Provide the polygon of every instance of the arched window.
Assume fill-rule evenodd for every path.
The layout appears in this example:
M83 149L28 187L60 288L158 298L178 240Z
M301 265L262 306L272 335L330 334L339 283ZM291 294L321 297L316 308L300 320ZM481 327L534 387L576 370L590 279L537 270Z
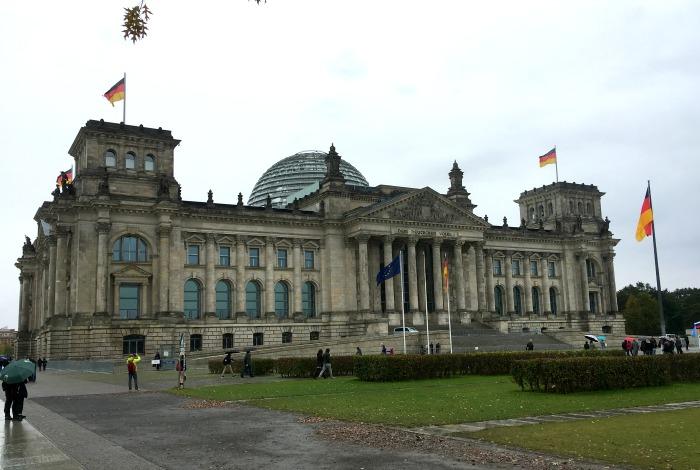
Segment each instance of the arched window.
M592 206L590 202L587 202L586 205L586 215L590 215L592 212Z
M310 282L305 282L302 287L302 308L303 312L306 317L315 317L316 313L316 302L315 285Z
M233 348L234 340L234 335L231 333L227 333L222 335L222 349L229 349Z
M145 354L145 336L141 335L128 335L123 337L123 355L134 354Z
M246 312L250 318L259 318L261 313L261 302L260 287L258 283L254 281L249 281L246 286Z
M582 204L583 203L579 202L577 204L577 214L582 214Z
M533 286L532 291L532 299L533 313L538 316L541 312L540 307L540 292L538 288Z
M548 206L548 215L552 215L554 213L553 204L550 202L549 201L547 208Z
M275 286L274 290L275 302L275 312L278 318L284 318L288 316L289 308L289 290L287 285L283 282L278 282Z
M539 205L538 210L540 218L545 216L545 212L544 207L543 205Z
M186 319L197 319L200 317L201 307L201 287L198 281L190 279L186 281L184 289L184 314Z
M202 335L200 334L193 334L191 335L190 336L190 351L201 351L202 349Z
M586 263L587 275L589 279L592 279L596 277L596 267L594 262L590 259L586 259Z
M514 312L519 315L523 315L522 306L522 302L521 289L519 286L515 286L513 289L514 307Z
M572 214L574 213L574 206L573 201L569 201L569 213Z
M148 154L145 158L144 163L144 170L146 171L153 172L155 169L155 158L152 154Z
M144 240L134 235L126 235L119 238L113 245L113 261L132 262L148 262L148 257L147 246Z
M216 314L219 319L226 319L230 318L231 310L231 285L226 280L220 280L216 285L215 292L216 290Z
M105 167L115 167L116 165L116 153L112 150L110 149L105 152L104 157L104 163Z
M549 290L550 302L550 308L552 315L557 315L558 311L557 300L557 293L555 288L553 287L552 286Z
M128 152L125 156L125 168L128 169L135 169L136 161L136 157L134 153L132 152Z
M501 287L497 285L494 289L495 310L497 314L502 315L504 314L503 301L503 292Z
M534 221L535 219L535 211L534 207L529 207L529 219Z

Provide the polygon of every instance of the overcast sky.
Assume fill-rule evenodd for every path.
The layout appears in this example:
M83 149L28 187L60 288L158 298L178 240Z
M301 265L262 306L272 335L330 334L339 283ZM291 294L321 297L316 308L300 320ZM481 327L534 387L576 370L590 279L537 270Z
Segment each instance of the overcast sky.
M52 190L58 172L73 165L67 151L80 127L90 118L121 122L121 102L113 108L101 95L127 72L127 123L169 129L182 142L176 150L175 175L187 200L204 200L211 187L216 202L235 203L239 190L246 200L259 176L276 161L305 149L327 150L333 141L341 155L362 172L371 185L388 184L447 190L452 162L458 161L478 215L519 220L516 199L522 190L554 182L554 166L539 168L537 157L557 145L560 180L591 183L606 193L601 205L619 242L616 270L618 288L639 281L655 284L651 239L636 243L634 233L648 178L652 180L662 287L671 289L698 285L700 216L692 211L700 202L698 150L700 140L700 1L551 1L271 0L259 6L249 0L205 1L149 0L153 13L147 38L135 44L121 38L122 9L138 0L0 2L0 152L4 171L2 199L4 229L0 231L0 326L17 327L19 284L16 263L26 234L37 237L33 215Z

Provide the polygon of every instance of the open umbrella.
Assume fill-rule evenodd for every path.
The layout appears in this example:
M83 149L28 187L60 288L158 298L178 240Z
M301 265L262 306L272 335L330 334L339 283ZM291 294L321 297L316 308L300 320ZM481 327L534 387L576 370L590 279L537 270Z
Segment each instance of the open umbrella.
M36 373L36 365L28 359L23 359L21 360L17 360L12 362L3 369L0 373L0 380L9 384L21 383Z
M595 342L599 342L599 338L594 335L590 334L587 334L583 336L588 340Z
M626 341L632 342L636 340L636 338L634 337L629 336L625 338L625 342Z

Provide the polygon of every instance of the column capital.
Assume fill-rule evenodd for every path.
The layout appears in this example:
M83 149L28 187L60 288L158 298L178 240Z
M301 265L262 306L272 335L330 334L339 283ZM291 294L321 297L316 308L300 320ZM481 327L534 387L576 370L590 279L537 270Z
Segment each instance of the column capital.
M443 239L438 237L433 237L431 240L431 242L434 247L437 246L441 246L443 241Z
M394 235L385 235L383 238L384 243L388 243L391 244L396 238L396 236Z
M471 254L472 253L476 253L475 245L473 244L469 244L467 251Z
M359 242L363 243L367 243L369 241L370 235L364 234L360 234L355 237L358 241Z
M245 245L248 239L248 237L244 235L235 235L236 244Z
M71 227L68 225L62 225L57 224L55 228L55 232L57 237L64 237L70 234L71 232Z
M95 228L98 233L109 233L111 229L111 223L102 221L95 223Z
M458 238L458 239L455 240L455 246L459 247L463 247L461 246L465 245L466 241L463 239Z
M159 237L168 237L172 232L172 226L170 225L159 225L157 229L157 234L158 232Z
M267 236L266 235L265 240L266 245L274 245L276 241L276 237L271 236Z
M303 243L303 239L298 238L294 238L293 240L292 238L292 245L295 247L301 247Z
M212 243L212 244L216 242L216 235L213 233L206 233L205 235L207 243Z
M49 235L45 237L46 242L50 245L52 246L56 246L56 236L54 235Z
M417 243L419 239L418 237L414 236L410 236L408 237L407 238L407 243L409 246L413 246L415 249L415 246Z

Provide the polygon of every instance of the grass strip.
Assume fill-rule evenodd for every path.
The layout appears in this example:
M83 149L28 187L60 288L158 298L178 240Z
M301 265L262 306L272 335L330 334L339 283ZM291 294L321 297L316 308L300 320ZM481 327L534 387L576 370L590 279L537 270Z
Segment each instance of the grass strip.
M271 383L255 383L211 386L184 390L178 394L209 400L234 401L244 400L255 406L343 420L411 427L459 423L592 410L599 410L694 400L700 395L700 383L679 383L661 387L575 393L562 395L520 391L509 376L465 376L456 378L400 382L402 383L362 382L354 378L340 378L329 380L293 379Z
M462 433L463 437L474 438L548 453L585 459L592 459L644 468L672 469L700 469L700 450L698 446L700 439L700 409L692 409L644 414L637 414L598 419L509 427L494 428L474 433Z

